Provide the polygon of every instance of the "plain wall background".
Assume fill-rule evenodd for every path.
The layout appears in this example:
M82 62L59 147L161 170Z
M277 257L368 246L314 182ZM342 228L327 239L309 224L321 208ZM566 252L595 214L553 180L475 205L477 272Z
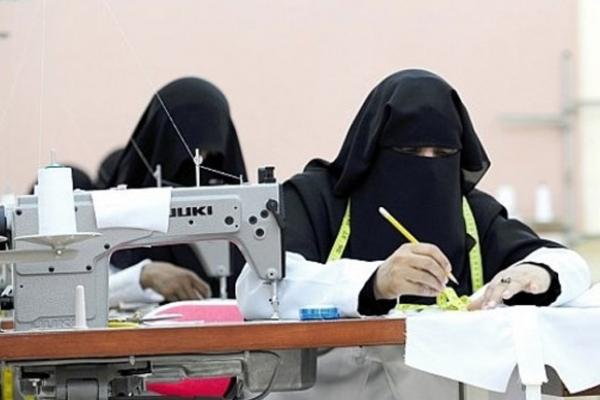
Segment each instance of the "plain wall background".
M525 128L506 125L499 117L510 112L555 114L560 108L560 54L567 49L577 58L577 2L566 0L494 1L462 0L360 1L338 0L325 1L111 0L47 0L45 9L41 0L0 0L0 30L10 34L0 42L0 191L25 192L36 176L36 168L48 161L50 148L56 148L60 161L77 163L93 174L105 153L126 142L154 91L176 77L195 75L213 81L227 95L252 180L259 165L276 165L279 180L291 176L312 157L334 158L350 123L368 92L385 76L400 69L416 67L430 69L446 78L460 93L494 165L481 186L493 193L498 185L508 183L516 187L520 212L527 218L532 215L534 187L541 181L550 184L556 211L560 212L562 191L561 176L562 155L559 131L548 127ZM44 75L42 124L40 130L40 98L42 70ZM41 33L45 30L45 50Z

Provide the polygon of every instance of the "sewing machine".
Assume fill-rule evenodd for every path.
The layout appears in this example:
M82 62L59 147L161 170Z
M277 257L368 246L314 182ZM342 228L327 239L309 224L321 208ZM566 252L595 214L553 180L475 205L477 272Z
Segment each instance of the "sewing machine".
M76 293L82 285L85 295L85 318L88 328L106 328L108 319L108 283L109 261L112 253L122 249L177 244L192 244L194 249L202 253L205 261L218 259L229 252L229 242L236 244L247 261L272 289L273 316L278 316L278 281L284 277L283 220L280 187L274 180L271 171L261 171L258 184L180 188L172 189L168 230L164 233L139 229L121 228L97 229L92 196L89 192L74 192L77 231L90 233L85 240L50 243L35 239L38 229L38 198L34 196L20 196L13 208L0 208L0 235L5 236L8 250L0 251L0 263L12 264L14 292L14 329L23 333L34 331L34 341L53 336L56 331L74 332L76 318ZM167 350L148 357L127 357L44 359L8 362L15 372L14 382L23 393L34 393L42 398L73 399L100 399L136 396L142 396L145 379L149 377L154 380L181 378L187 376L235 376L237 384L233 391L237 397L243 388L254 391L269 390L299 390L312 386L316 373L316 349L291 349L272 351L245 351L227 354L181 354ZM213 267L215 275L229 273L222 263ZM157 340L164 341L163 331L152 329L150 333ZM149 329L134 329L130 334L147 337ZM114 330L105 330L107 341Z
M97 232L101 235L60 248L18 239L38 233L37 196L19 196L13 209L6 211L8 249L20 251L54 251L50 262L22 262L13 264L14 308L14 324L17 331L73 328L74 323L75 291L79 284L85 289L87 327L106 327L108 310L108 276L110 255L117 250L139 247L191 243L207 240L227 240L237 245L248 263L253 266L259 276L271 285L273 290L272 302L275 318L278 304L277 283L284 275L284 266L281 224L283 220L279 184L262 181L258 184L181 188L172 189L168 232L164 233L134 229L97 229L91 194L84 192L74 192L77 227L78 232Z

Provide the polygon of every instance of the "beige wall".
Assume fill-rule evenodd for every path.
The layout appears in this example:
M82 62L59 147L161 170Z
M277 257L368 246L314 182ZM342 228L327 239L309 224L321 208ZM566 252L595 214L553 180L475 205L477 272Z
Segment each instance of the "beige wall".
M0 1L0 30L10 30L10 38L0 41L0 190L8 186L22 192L30 183L40 162L46 162L49 148L56 148L61 160L81 164L92 172L104 154L127 139L151 95L152 89L182 75L199 75L215 82L228 96L249 167L253 172L258 165L275 164L282 179L299 170L311 157L333 158L354 115L370 89L387 74L403 68L416 67L432 69L447 78L458 89L493 160L493 167L483 186L492 191L501 183L512 183L517 189L523 215L531 215L533 188L538 181L549 182L556 202L560 201L561 150L558 132L550 128L526 129L507 126L499 121L500 114L515 112L553 113L559 110L559 60L561 51L568 48L577 56L577 3L569 0L491 1L468 0L360 1L338 0L327 1L113 0L46 0L46 43L43 127L40 141L39 122L42 9L40 0ZM136 55L127 48L105 5L110 5Z

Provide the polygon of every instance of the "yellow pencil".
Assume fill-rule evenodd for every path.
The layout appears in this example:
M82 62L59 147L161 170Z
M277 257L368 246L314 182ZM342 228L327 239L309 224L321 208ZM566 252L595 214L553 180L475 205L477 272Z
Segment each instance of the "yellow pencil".
M398 221L383 207L379 207L378 211L383 217L403 235L409 242L414 243L419 243L417 239ZM448 278L458 285L458 282L451 272L448 274Z

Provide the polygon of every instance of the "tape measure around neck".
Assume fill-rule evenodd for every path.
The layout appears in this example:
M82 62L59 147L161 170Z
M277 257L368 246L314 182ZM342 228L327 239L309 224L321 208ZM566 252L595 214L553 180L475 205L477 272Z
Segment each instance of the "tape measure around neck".
M462 206L463 210L463 217L467 234L474 239L475 243L469 252L469 260L472 292L475 292L481 288L484 284L483 271L483 267L479 236L475 219L470 206L465 196L463 198Z
M337 261L342 258L343 252L344 252L350 236L351 231L350 216L350 199L347 204L340 228L339 230L333 246L328 257L327 262Z
M462 206L463 218L465 222L465 229L468 235L474 239L475 243L469 252L469 260L472 291L474 292L483 286L483 269L479 238L478 232L475 219L466 197L463 197ZM348 201L342 221L342 222L333 246L328 257L327 262L337 261L341 259L347 245L351 233L350 214L351 203L349 199Z

